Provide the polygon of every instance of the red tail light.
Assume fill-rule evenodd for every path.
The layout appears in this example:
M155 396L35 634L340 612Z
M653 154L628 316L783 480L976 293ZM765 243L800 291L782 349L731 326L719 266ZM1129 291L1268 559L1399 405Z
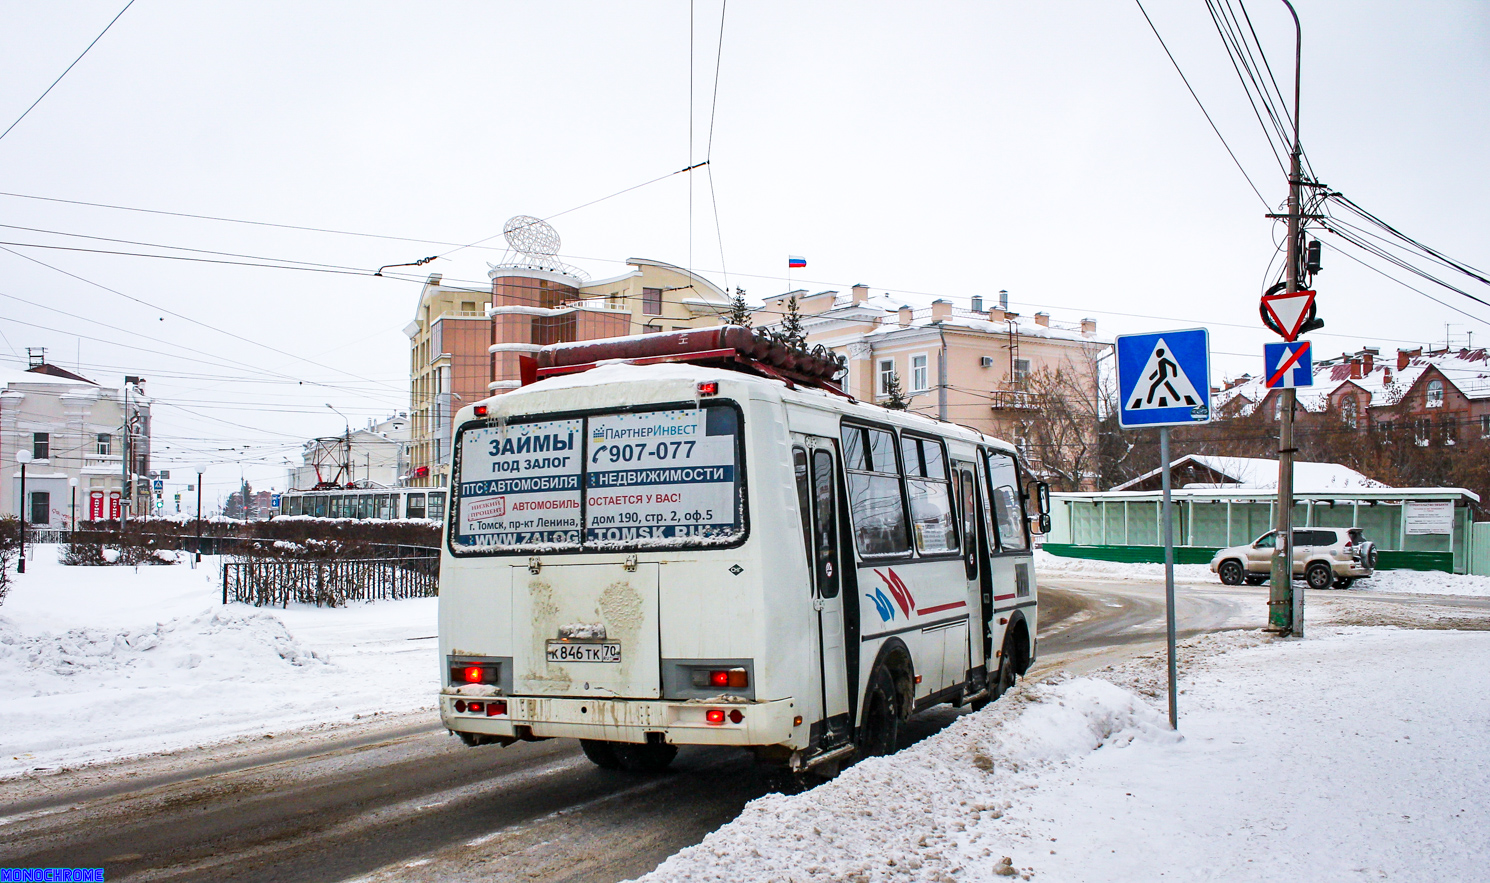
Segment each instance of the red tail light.
M476 405L473 410L476 417L484 417L488 415L489 409L488 405Z
M484 677L484 669L480 666L468 666L463 671L463 679L468 683L476 684L482 682Z
M458 713L464 713L467 707L464 700L457 700L454 704L454 710Z
M723 709L709 709L706 713L706 721L712 725L722 725L725 721L726 715Z
M749 675L747 670L743 668L707 671L707 685L716 688L746 689L749 685ZM705 686L696 680L696 686Z
M696 388L700 396L712 396L718 393L719 386L717 381L698 382Z
M497 701L491 701L486 704L486 715L489 717L507 714L507 702L499 700Z
M469 712L480 714L484 709L484 702L476 702L475 701L468 703Z
M738 709L734 709L729 712L728 718L731 722L737 724L741 723L743 720L743 712Z

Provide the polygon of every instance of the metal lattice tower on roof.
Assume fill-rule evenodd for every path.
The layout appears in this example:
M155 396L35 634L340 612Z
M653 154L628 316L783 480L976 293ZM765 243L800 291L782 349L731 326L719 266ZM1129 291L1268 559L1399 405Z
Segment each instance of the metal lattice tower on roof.
M589 276L581 270L565 263L558 256L562 242L557 230L544 220L533 216L517 215L507 220L504 225L503 235L508 245L508 251L500 264L492 265L493 271L504 267L543 270L575 277L583 281Z

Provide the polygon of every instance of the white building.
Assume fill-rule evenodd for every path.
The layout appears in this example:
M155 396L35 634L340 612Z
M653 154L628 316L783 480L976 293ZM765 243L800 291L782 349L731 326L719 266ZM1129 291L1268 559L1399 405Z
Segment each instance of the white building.
M369 421L368 426L340 436L308 440L303 447L302 456L303 465L289 470L289 489L309 490L320 484L366 487L392 487L405 484L409 466L410 421L407 414L400 413L378 421Z
M147 513L151 504L150 469L151 402L142 390L143 379L111 387L99 384L33 357L30 370L0 369L0 465L8 479L0 483L0 511L20 514L20 469L15 455L24 449L33 456L26 469L26 519L33 524L57 528L70 527L75 509L77 519L117 517L122 506L129 504L131 517ZM123 456L126 397L131 425L129 443L134 479L133 500L126 491Z

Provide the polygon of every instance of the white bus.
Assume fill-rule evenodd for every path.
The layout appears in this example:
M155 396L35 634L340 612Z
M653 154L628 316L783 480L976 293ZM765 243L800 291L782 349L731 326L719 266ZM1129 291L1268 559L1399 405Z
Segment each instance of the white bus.
M464 408L459 413L440 579L441 718L469 744L577 737L589 759L606 768L661 769L683 744L745 747L797 771L893 750L901 721L938 702L979 706L999 696L1035 659L1038 610L1029 531L1047 494L1043 484L1029 482L1011 445L959 426L855 401L823 389L699 364L605 364L585 372L555 376Z

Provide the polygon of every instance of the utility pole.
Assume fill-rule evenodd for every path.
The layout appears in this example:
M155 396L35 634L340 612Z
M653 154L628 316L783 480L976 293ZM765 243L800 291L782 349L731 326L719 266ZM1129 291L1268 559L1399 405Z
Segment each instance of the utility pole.
M1281 405L1279 417L1279 470L1275 549L1271 577L1269 608L1269 624L1281 632L1303 637L1303 593L1301 589L1296 592L1293 585L1293 550L1292 517L1295 444L1293 430L1296 389L1289 387L1281 390ZM1301 149L1299 133L1301 30L1297 14L1289 0L1282 0L1295 21L1296 33L1294 135L1290 162L1286 252L1286 293L1300 292L1300 250L1302 227L1301 186Z

